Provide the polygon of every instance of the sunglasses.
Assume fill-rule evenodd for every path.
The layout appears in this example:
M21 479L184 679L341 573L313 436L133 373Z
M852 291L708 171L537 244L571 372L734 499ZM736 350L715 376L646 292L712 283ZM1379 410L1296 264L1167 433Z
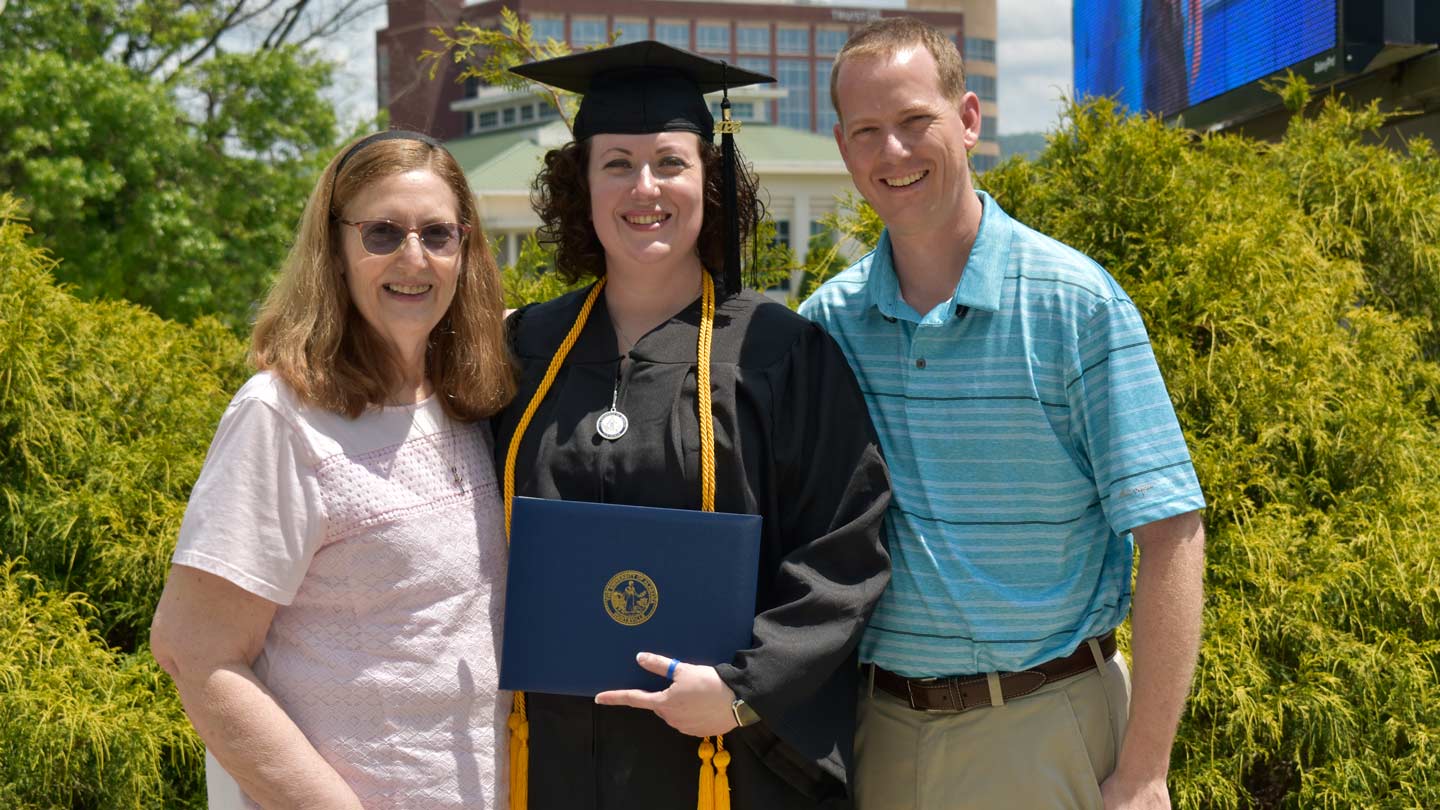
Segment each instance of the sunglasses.
M339 220L345 225L356 227L360 235L361 245L368 254L379 256L388 256L398 251L405 243L411 234L417 235L421 246L430 255L443 258L454 256L458 251L462 237L470 231L470 225L446 222L431 223L410 229L390 220L378 219L357 221Z

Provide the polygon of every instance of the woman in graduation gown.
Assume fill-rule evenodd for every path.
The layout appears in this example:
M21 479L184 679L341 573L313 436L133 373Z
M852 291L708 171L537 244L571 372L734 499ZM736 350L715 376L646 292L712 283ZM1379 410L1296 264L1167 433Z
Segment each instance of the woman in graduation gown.
M771 79L648 41L517 67L522 76L584 94L571 143L548 153L533 196L546 239L557 244L556 271L602 283L515 312L510 321L512 346L520 365L519 394L497 423L497 458L504 463L528 405L538 398L512 458L514 494L555 499L699 510L702 456L696 393L708 286L713 286L713 328L708 361L714 444L714 510L764 516L752 643L726 664L709 668L642 653L639 665L673 680L664 692L612 691L590 698L529 693L528 807L532 810L689 808L697 798L697 745L703 735L725 735L731 808L747 810L848 806L859 636L890 575L880 524L889 498L888 475L857 383L837 345L821 329L756 292L738 290L738 233L753 231L754 176L712 143L713 117L701 93ZM566 335L583 319L577 338L548 386L541 384ZM736 165L734 216L726 223L724 164Z

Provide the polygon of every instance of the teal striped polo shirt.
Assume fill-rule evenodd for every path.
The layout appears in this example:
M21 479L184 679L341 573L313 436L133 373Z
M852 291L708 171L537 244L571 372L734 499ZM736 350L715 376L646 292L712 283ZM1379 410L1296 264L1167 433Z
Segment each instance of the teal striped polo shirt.
M913 678L1021 670L1068 652L1123 622L1131 604L1132 527L1203 508L1204 499L1139 312L1111 275L1083 254L1014 221L984 192L978 192L984 207L979 233L953 298L921 316L901 298L886 233L872 252L822 286L799 310L826 328L847 354L866 399L890 469L894 495L885 521L893 567L892 580L861 643L860 659Z

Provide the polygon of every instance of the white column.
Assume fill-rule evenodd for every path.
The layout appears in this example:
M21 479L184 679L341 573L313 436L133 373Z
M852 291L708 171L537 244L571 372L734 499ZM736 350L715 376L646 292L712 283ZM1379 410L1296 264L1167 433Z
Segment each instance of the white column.
M810 222L811 212L808 191L802 189L796 193L791 221L791 246L798 265L803 265L807 258L810 233ZM791 276L791 289L796 293L803 277L803 271L797 269Z
M519 248L519 243L525 234L514 232L510 232L506 234L506 244L507 266L514 266L518 260Z

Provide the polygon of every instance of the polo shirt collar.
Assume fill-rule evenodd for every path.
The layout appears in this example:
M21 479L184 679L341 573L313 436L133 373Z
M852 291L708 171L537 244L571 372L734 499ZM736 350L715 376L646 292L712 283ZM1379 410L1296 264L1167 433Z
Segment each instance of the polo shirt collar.
M982 202L982 219L965 268L950 301L925 314L917 313L902 297L894 268L888 229L883 231L873 254L867 285L869 303L877 308L881 314L890 319L903 319L925 325L942 325L949 322L961 307L995 312L999 310L1003 281L1009 260L1013 221L986 192L977 190L976 194Z

